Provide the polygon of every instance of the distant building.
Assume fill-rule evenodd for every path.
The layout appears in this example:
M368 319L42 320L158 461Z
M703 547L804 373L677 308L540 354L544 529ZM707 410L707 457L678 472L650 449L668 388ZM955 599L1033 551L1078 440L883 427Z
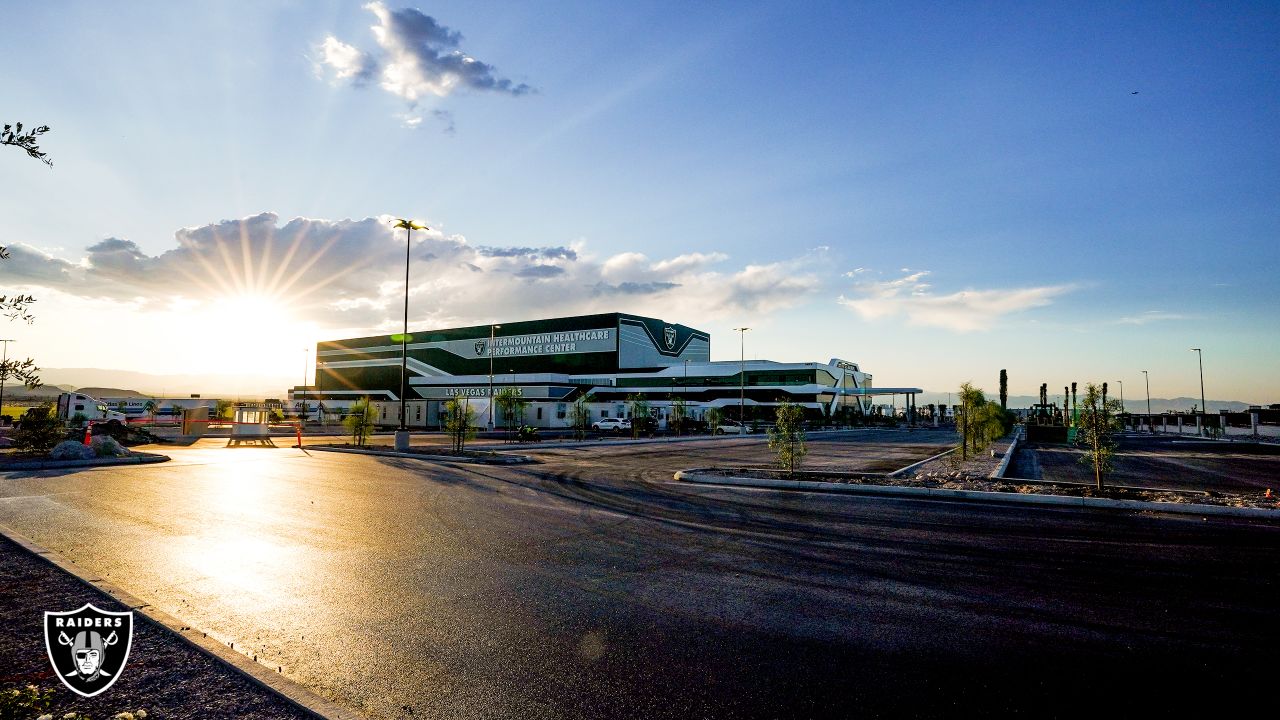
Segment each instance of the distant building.
M621 312L412 332L407 340L408 396L406 403L410 427L438 427L441 404L457 396L468 398L481 426L489 422L490 366L494 395L509 387L529 403L524 422L546 428L570 426L569 404L588 394L593 418L627 417L629 395L643 396L660 422L665 422L674 399L686 401L691 416L700 418L707 408L725 408L725 417L736 418L741 394L745 394L746 420L772 418L774 407L784 399L807 408L813 414L868 411L872 377L853 362L833 359L825 363L783 363L768 361L710 361L710 334L681 324ZM328 410L343 408L363 396L376 403L379 424L398 425L402 346L398 334L317 343L316 385L291 389L290 402L295 409L305 402L311 410L321 399ZM492 421L501 427L506 421L495 407Z

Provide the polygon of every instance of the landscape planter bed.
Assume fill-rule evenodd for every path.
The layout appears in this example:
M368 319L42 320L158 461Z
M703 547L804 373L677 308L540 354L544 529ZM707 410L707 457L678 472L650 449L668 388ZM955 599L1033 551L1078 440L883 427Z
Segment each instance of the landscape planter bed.
M689 472L711 477L764 479L769 480L891 487L905 487L1031 495L1047 495L1156 503L1212 505L1237 508L1280 509L1280 497L1265 498L1261 492L1255 498L1239 494L1205 491L1157 490L1127 487L1105 487L1100 491L1091 485L1056 483L1044 481L1023 481L1015 478L997 479L971 476L961 472L920 474L906 477L893 477L884 474L866 473L844 473L829 471L798 471L790 475L784 470L764 468L700 468Z

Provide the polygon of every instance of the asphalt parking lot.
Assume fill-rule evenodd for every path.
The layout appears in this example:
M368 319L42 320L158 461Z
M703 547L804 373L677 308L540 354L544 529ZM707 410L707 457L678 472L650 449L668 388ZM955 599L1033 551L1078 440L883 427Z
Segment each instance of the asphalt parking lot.
M763 438L532 451L539 464L495 467L264 448L222 449L218 440L170 451L175 461L162 465L4 474L0 479L0 522L202 630L257 657L331 700L374 717L743 717L1033 715L1181 713L1205 700L1225 714L1258 696L1280 658L1275 598L1280 596L1280 526L1255 522L693 486L672 482L670 473L682 467L767 462ZM812 465L862 467L927 457L952 439L947 433L865 432L812 440Z
M1203 440L1192 437L1130 433L1122 433L1117 436L1118 442L1109 483L1134 487L1249 493L1258 493L1270 488L1280 494L1280 445ZM1079 462L1085 451L1060 445L1040 444L1020 451L1010 474L1015 477L1084 483L1094 482L1092 467ZM1026 455L1034 452L1033 462Z

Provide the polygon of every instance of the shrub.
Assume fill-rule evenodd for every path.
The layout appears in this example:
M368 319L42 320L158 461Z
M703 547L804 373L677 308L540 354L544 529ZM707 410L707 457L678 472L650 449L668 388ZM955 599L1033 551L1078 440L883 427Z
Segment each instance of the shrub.
M62 424L56 417L50 404L46 404L41 406L30 408L23 417L20 425L13 435L13 447L18 451L46 453L67 436Z

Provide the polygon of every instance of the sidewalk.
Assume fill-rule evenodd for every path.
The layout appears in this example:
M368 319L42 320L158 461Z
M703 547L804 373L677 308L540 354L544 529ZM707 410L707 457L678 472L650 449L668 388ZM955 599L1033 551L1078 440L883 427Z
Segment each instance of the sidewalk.
M44 611L73 610L89 602L104 610L121 611L126 607L0 534L0 691L32 684L42 689L55 689L50 709L31 713L32 720L44 712L59 718L70 712L84 713L96 720L108 720L117 713L142 709L154 720L187 718L312 719L316 717L183 640L135 611L135 627L129 659L117 682L103 694L89 699L70 692L52 672L42 629Z

